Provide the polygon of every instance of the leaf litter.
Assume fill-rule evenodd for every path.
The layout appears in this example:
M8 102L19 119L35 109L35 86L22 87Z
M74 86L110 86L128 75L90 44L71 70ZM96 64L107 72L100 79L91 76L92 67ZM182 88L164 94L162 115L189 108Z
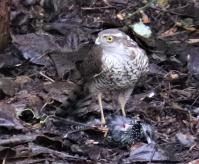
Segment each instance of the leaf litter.
M43 163L49 162L54 163L109 163L164 162L168 163L172 162L193 163L198 160L199 143L198 139L199 135L199 97L198 86L199 63L198 48L199 4L196 0L186 1L171 1L167 0L161 1L105 0L101 1L91 0L65 0L61 1L53 0L12 0L11 15L12 43L0 55L0 161L8 163ZM82 90L81 86L82 82L75 66L75 56L79 55L82 60L90 48L85 46L94 42L97 33L104 28L121 28L137 41L139 45L145 49L150 59L150 71L148 76L140 81L127 104L127 114L130 119L135 118L152 126L155 139L155 143L147 143L145 139L121 148L118 144L114 145L105 139L116 136L110 134L122 133L112 129L111 133L105 132L115 126L125 130L132 124L126 120L116 118L114 124L105 128L99 127L100 119L99 107L95 97L79 94ZM113 93L106 93L103 100L106 116L120 115ZM132 25L141 21L152 30L151 37L146 39L138 35L131 29ZM117 138L119 143L122 142L121 138Z

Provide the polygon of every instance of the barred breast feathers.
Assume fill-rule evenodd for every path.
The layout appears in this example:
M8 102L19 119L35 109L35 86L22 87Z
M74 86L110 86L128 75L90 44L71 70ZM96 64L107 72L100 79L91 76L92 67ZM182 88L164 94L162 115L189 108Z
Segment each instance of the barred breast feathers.
M148 58L144 50L139 47L136 42L135 42L129 37L122 40L118 40L118 41L115 48L106 46L105 45L102 49L101 63L102 65L101 67L102 69L100 73L95 75L92 82L90 82L91 90L94 89L100 90L107 89L120 89L124 88L133 87L140 77L147 72L148 68Z
M121 51L111 50L103 50L102 63L103 64L105 69L119 68L123 69L126 66L131 65L131 69L138 69L141 71L142 71L146 72L148 68L148 58L146 54L145 55L145 51L137 47L136 50L131 48L127 50L128 49L123 48L119 49L116 49ZM126 51L131 51L130 53ZM128 55L129 54L131 55Z

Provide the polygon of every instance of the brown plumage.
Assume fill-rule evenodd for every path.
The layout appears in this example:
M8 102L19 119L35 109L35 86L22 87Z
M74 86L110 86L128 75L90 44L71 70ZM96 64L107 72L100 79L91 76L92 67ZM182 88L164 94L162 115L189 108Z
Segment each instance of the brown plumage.
M89 81L92 81L95 75L100 73L102 70L102 60L101 62L102 55L102 51L101 47L96 47L98 46L94 47L93 48L86 56L84 53L84 59L81 60L81 62L76 64L77 65L77 69L79 70L84 81L84 83L88 84Z
M89 54L87 54L83 61L79 63L77 67L81 74L86 84L86 87L89 88L90 92L94 94L98 93L98 98L101 114L102 123L105 123L105 119L104 117L101 96L102 93L107 90L114 91L118 94L118 101L122 109L122 113L125 117L125 105L136 83L142 75L148 71L148 58L143 50L127 35L123 32L117 29L108 29L103 31L98 34L98 38L96 40L96 45Z

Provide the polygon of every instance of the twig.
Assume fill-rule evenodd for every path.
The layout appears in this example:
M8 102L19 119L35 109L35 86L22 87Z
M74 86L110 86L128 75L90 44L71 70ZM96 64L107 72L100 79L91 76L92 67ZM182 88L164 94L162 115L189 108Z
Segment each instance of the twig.
M87 160L86 158L73 156L65 153L64 152L60 152L55 150L40 146L32 146L32 148L31 148L33 155L34 153L39 154L50 154L55 156L61 159L70 159L68 158L72 159Z
M151 1L147 3L147 4L142 7L138 9L134 12L129 14L128 15L125 19L128 19L132 17L136 14L140 12L140 11L145 9L151 6L151 4L155 3L157 0L151 0Z
M103 0L104 3L109 6L112 6L107 0Z
M199 94L195 99L193 103L191 104L190 109L192 108L199 98Z
M39 74L47 79L52 82L56 82L54 80L46 75L41 71L40 70Z
M104 3L105 4L108 6L98 7L90 7L92 6L88 7L83 7L80 9L85 10L94 10L107 9L111 9L116 8L110 4L107 0L102 0ZM95 0L94 4L95 3L96 3L97 0Z
M6 161L8 153L7 151L6 154L4 158L3 159L2 164L6 164Z
M54 100L52 99L48 99L50 100L47 100L41 108L40 111L43 111L46 106L54 103Z
M29 136L24 135L20 136L22 135L16 137L12 137L8 139L1 139L0 142L0 146L12 145L11 144L13 145L25 143L33 141L36 139L37 135L33 135Z
M103 7L83 7L80 9L85 10L94 10L107 9L114 9L116 7L110 6L105 6Z
M168 13L181 16L186 16L190 17L192 16L180 13L175 12L176 9L184 8L188 6L188 4L187 4L183 6L182 7L168 10L160 8L155 7L151 7L151 8L159 11ZM172 10L173 10L173 11L172 12ZM194 17L194 16L193 15L193 17Z

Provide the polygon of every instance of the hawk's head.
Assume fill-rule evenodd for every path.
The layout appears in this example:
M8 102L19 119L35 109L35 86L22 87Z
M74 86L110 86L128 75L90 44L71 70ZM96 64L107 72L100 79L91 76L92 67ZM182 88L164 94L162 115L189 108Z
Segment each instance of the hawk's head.
M117 29L106 29L108 30L104 30L99 33L97 38L95 42L95 44L101 46L103 48L109 48L113 49L112 48L116 49L120 47L125 48L126 46L126 48L130 46L137 46L136 42L135 42L131 39L130 38L130 37L123 32Z

